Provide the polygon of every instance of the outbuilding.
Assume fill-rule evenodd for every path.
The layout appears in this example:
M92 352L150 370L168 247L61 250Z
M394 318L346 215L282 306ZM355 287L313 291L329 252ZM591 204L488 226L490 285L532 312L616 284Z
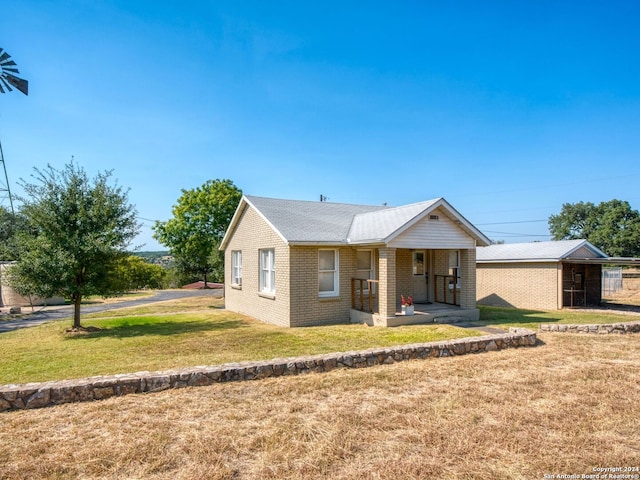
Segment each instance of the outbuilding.
M477 248L477 301L479 305L500 306L541 310L553 310L565 308L598 306L602 300L602 265L640 265L640 259L610 257L585 239L571 240L493 245Z

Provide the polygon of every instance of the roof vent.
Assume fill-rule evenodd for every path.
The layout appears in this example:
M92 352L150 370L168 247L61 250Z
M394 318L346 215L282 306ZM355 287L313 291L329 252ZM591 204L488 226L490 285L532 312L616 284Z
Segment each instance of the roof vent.
M435 221L439 220L439 216L433 214L429 216L429 220L434 221Z

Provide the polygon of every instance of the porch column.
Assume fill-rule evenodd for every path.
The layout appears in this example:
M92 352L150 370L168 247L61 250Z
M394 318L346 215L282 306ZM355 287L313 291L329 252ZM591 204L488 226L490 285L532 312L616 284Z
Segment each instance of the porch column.
M396 314L396 248L383 247L379 249L379 315L384 318L394 318Z
M476 250L475 249L470 249L460 250L460 265L461 289L460 308L465 309L472 309L476 308Z

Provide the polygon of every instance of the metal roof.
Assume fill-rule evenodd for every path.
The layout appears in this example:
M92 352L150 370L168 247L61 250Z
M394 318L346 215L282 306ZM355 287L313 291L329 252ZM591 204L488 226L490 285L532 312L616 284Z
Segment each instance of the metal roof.
M592 260L600 258L608 258L607 255L586 240L582 239L570 240L524 243L493 245L477 248L476 253L476 259L477 263L523 262L558 261L569 258L576 251L584 247L590 250L595 256Z

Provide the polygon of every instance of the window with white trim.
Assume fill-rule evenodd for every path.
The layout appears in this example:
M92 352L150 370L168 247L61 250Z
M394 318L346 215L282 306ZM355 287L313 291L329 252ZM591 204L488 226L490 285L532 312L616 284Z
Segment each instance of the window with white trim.
M242 284L242 251L231 251L232 261L232 272L231 270L232 276L231 281L232 285L241 286Z
M275 294L275 253L274 249L261 249L259 252L260 273L259 286L260 292L271 294Z
M320 249L318 255L318 270L319 296L324 297L335 296L339 295L339 253L337 249Z

